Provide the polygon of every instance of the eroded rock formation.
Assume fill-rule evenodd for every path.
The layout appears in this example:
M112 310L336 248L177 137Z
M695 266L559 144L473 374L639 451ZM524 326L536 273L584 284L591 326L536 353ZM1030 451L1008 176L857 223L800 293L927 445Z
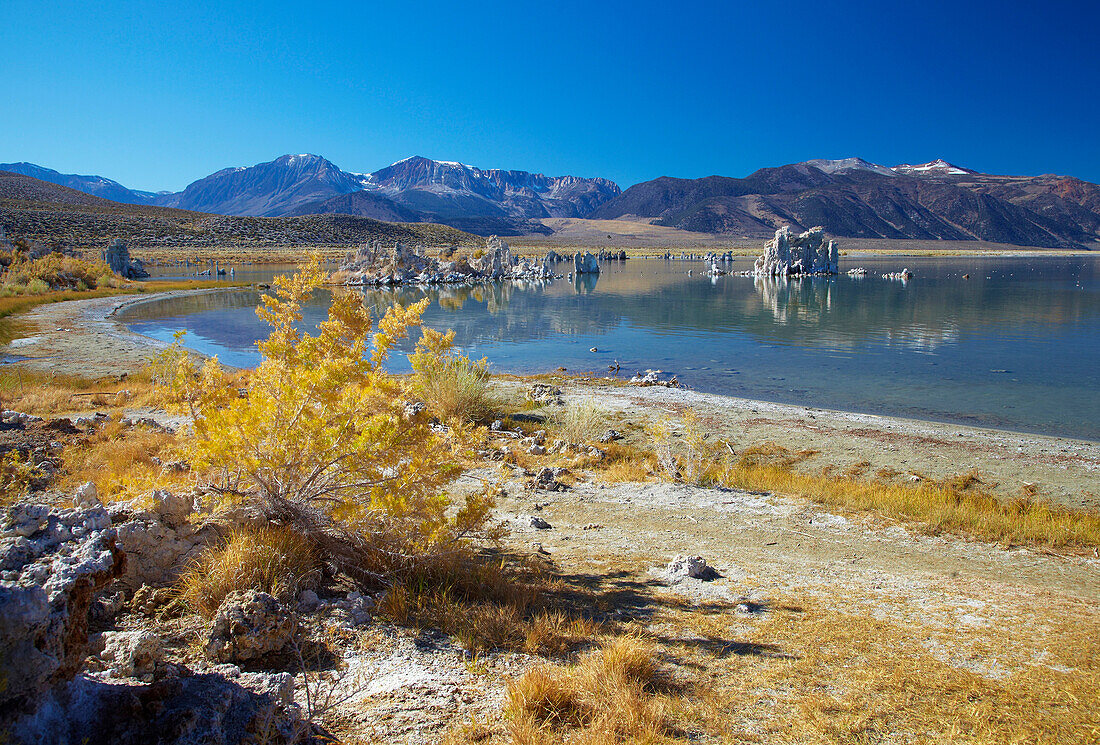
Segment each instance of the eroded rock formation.
M135 279L146 278L150 276L139 259L131 259L129 251L124 241L116 237L110 244L103 257L106 262L114 273L126 279Z
M588 252L582 253L578 253L574 255L574 270L575 274L599 274L600 268L596 256Z
M756 259L752 273L759 276L779 276L821 274L837 274L839 257L838 244L833 240L825 241L823 227L815 227L792 238L789 226L784 226L776 231L773 239L765 244L764 253Z
M34 706L52 687L73 677L83 664L87 649L88 612L94 594L122 573L126 557L117 544L108 513L101 507L54 510L42 505L20 503L6 509L0 529L0 723Z
M513 256L508 244L493 235L487 240L485 249L472 258L450 259L442 255L438 258L426 256L420 246L411 249L398 243L387 249L378 241L363 245L356 253L348 256L339 269L345 273L345 284L355 286L371 285L440 284L472 284L481 282L503 280L550 280L555 276L547 261L538 262Z

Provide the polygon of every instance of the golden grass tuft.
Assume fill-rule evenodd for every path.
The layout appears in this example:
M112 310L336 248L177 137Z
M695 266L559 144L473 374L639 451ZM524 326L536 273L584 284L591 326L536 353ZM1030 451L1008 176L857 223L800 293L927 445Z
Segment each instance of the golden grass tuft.
M573 443L587 443L597 438L601 433L604 422L604 415L601 409L597 406L594 398L587 396L571 400L562 409L551 416L549 423L551 428L559 437Z
M489 366L487 360L473 361L461 356L445 358L439 365L418 372L416 376L416 390L423 398L430 412L444 420L454 418L477 423L489 421L500 409L501 403L492 388Z
M563 610L557 602L568 592L564 584L528 558L500 559L477 555L469 551L456 551L424 563L414 574L388 589L379 601L377 612L395 624L438 629L453 636L471 653L501 649L549 657L569 653L603 632L602 625L580 614Z
M162 462L170 459L176 436L164 431L142 427L125 427L117 421L109 421L62 452L61 486L69 490L89 481L95 482L101 499L110 500L140 496L154 489L174 489L186 486L186 474L164 468Z
M286 600L292 599L300 589L308 585L316 577L319 567L317 556L305 539L288 529L276 525L257 529L239 529L232 532L223 546L209 550L184 572L178 583L180 597L189 607L204 615L212 615L227 595L233 591L254 590L266 592Z
M873 512L895 519L919 525L921 530L930 534L951 533L1013 545L1037 545L1055 548L1080 548L1100 546L1100 514L1065 508L1034 499L1028 494L1016 499L1004 499L983 489L979 475L971 473L942 480L899 483L883 480L864 480L854 476L800 473L792 468L811 451L790 452L771 444L766 449L750 449L711 471L709 477L714 483L731 488L774 492L807 498L825 506L860 512Z
M658 680L658 670L653 648L635 637L623 636L581 657L574 666L544 665L534 668L509 685L504 712L510 723L509 730L514 745L529 745L570 742L599 743L652 743L670 741L671 726L666 715L668 694Z

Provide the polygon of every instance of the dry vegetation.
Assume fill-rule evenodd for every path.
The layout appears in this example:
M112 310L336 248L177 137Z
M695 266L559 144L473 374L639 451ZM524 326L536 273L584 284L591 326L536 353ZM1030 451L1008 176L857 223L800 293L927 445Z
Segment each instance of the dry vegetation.
M195 417L195 431L181 436L158 429L110 424L66 441L60 485L66 490L91 479L107 499L137 498L156 488L198 488L228 509L247 508L264 517L269 527L235 530L185 572L176 590L186 606L209 616L232 589L258 588L290 600L303 587L358 587L378 593L377 621L402 627L440 629L472 656L506 650L544 658L507 682L506 703L493 719L455 726L445 742L525 745L700 742L869 743L875 742L1070 743L1100 741L1100 624L1085 603L1060 607L1040 622L1028 599L1001 598L1025 623L960 631L928 618L875 617L839 587L830 594L773 597L764 610L747 615L725 602L690 603L647 581L640 566L614 566L645 618L619 617L625 590L593 584L584 567L556 565L544 556L508 544L490 519L492 500L487 492L456 501L445 496L474 447L489 437L479 424L529 407L494 392L486 364L453 353L448 335L426 333L413 356L414 375L396 379L380 366L398 339L419 322L423 307L398 308L375 321L349 296L334 301L332 314L314 337L297 331L301 302L324 279L316 264L280 286L261 312L273 324L260 369L232 372L211 364L200 369L177 345L159 356L147 370L122 382L35 376L8 370L0 374L4 406L46 415L95 407L115 413L126 407L161 405L170 400ZM602 456L515 454L519 467L565 464L609 483L666 480L792 495L841 511L870 513L934 532L1070 552L1100 546L1100 516L1052 507L1027 494L1012 502L992 496L976 473L941 481L900 482L864 461L845 471L806 471L816 454L769 443L738 447L706 437L703 423L689 416L652 427L645 444L599 443ZM591 444L612 421L590 398L580 398L536 426L572 443ZM5 499L24 493L33 474L9 452L0 463ZM992 674L981 665L990 658L1005 668ZM416 400L427 406L419 413L405 405Z
M937 481L914 475L914 480L899 482L893 479L901 473L879 472L874 480L862 477L869 464L860 464L838 475L827 468L816 474L798 470L794 467L817 454L815 450L792 451L775 443L755 444L736 453L729 443L712 441L692 414L684 414L677 438L673 436L674 426L670 421L653 427L649 433L661 474L667 479L700 485L717 485L730 488L770 492L809 499L825 506L851 512L868 512L912 524L928 534L947 533L1008 544L1070 549L1090 549L1100 545L1100 514L1064 508L1036 499L1034 493L1026 491L1013 500L1005 500L985 489L980 473L968 473Z
M179 596L186 606L208 616L213 615L226 596L236 590L256 589L266 592L286 602L293 602L299 590L318 583L320 564L313 547L300 535L282 526L266 526L253 529L237 528L230 533L224 546L209 551L185 571L179 581Z

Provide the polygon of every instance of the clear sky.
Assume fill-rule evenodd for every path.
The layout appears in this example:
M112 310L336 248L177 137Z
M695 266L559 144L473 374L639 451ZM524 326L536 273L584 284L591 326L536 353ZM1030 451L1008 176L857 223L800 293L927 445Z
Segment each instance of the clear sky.
M223 167L259 163L289 152L322 154L345 170L368 172L413 154L475 165L614 179L623 187L659 176L745 175L762 166L855 155L888 165L941 158L982 171L1013 174L1066 173L1100 183L1100 2L915 1L661 2L337 2L57 2L2 0L0 16L0 162L25 160L66 172L104 175L135 189L173 190Z

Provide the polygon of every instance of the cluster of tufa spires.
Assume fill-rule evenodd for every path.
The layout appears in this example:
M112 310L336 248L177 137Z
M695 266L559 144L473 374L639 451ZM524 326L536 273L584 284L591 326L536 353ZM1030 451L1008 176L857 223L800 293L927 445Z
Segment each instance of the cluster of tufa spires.
M823 227L815 227L792 238L789 226L784 226L776 231L774 239L766 243L764 253L756 260L752 274L760 276L777 276L823 274L837 274L839 258L838 246L835 240L825 240Z

